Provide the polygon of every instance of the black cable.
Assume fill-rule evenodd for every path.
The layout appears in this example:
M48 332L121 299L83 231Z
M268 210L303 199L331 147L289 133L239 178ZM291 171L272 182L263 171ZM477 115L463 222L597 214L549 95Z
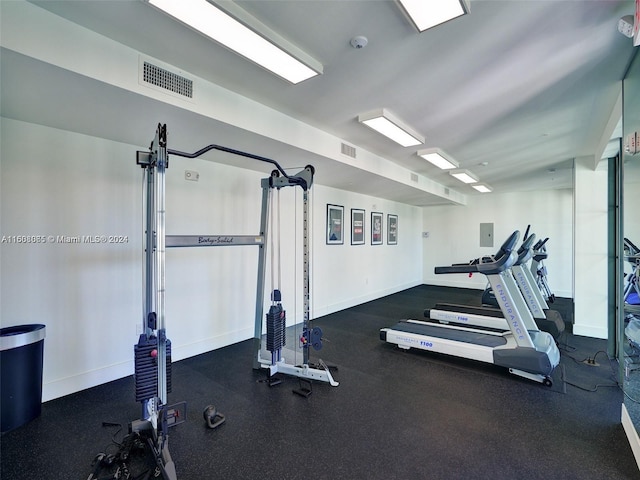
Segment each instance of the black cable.
M602 350L599 351L597 351L593 356L593 358L594 362L598 354L602 353L606 355L608 361L611 362L613 358L609 357L608 353Z
M151 474L151 470L148 468L140 473L134 474L132 471L131 458L134 451L141 447L144 451L146 444L142 441L137 433L125 435L119 443L115 437L122 431L122 424L111 422L102 422L102 427L118 427L118 429L112 436L112 443L107 446L104 450L105 453L99 454L94 461L93 467L95 467L95 462L101 454L111 458L110 462L104 465L104 469L109 469L110 473L106 473L106 476L99 476L89 477L93 480L108 480L118 478L128 478L131 480L147 480ZM109 455L105 452L114 447L116 448L116 453ZM128 472L128 477L120 477L123 470Z
M571 351L575 351L577 348L568 344L569 336L569 332L565 329L558 337L556 341L557 347L561 350Z
M623 384L620 384L618 381L617 383L623 393L623 395L631 401L635 403L640 403L640 400L634 398L629 395L625 389ZM612 373L615 379L616 373L616 371L615 371L612 366ZM617 362L617 358L615 358L614 361Z
M569 358L579 365L585 364L590 365L595 364L596 357L601 353L606 355L609 362L609 365L612 371L613 383L611 384L597 384L591 389L572 383L568 381L561 376L561 380L567 384L574 387L584 391L591 392L595 392L601 387L621 387L620 383L616 379L616 372L612 365L611 366L612 361L617 363L617 358L610 358L607 352L599 349L592 357L591 355L587 357L582 360L579 360L565 352L563 356Z
M572 383L563 378L562 374L561 373L560 378L564 383L584 391L593 393L597 391L599 387L619 387L619 384L617 382L613 384L597 384L591 389Z
M577 348L567 344L567 343L558 342L557 344L559 349L562 350L571 351L575 351Z
M564 353L563 357L567 357L574 361L574 362L578 364L582 364L586 362L585 361L589 359L591 357L586 357L586 358L582 360L578 360L574 357L573 356L568 354L569 353Z
M121 442L116 441L115 437L121 432L122 428L122 424L113 422L107 422L103 421L102 424L103 427L119 427L117 431L112 435L112 442L119 447L121 446Z
M597 391L599 387L618 387L622 391L624 396L632 402L640 404L640 400L634 398L629 395L622 384L616 380L617 373L612 364L618 362L617 357L609 357L608 353L602 350L598 350L593 356L589 356L582 360L578 360L567 352L562 355L571 359L578 364L584 364L591 360L595 362L596 358L599 354L605 354L610 366L614 383L610 384L596 384L592 390L570 382L561 377L561 380L567 384L581 390L593 393ZM575 347L571 347L575 351ZM566 345L564 346L568 347L570 346Z
M615 383L616 384L596 384L593 389L589 389L585 387L580 386L564 380L565 383L569 385L584 391L592 393L597 392L598 388L603 387L619 387L619 384Z
M631 401L640 404L640 400L634 398L629 395L622 384L615 379L616 375L616 372L611 365L611 362L617 362L617 358L611 359L606 352L602 351L598 351L593 357L593 361L599 353L605 353L612 369L612 375L614 379L614 383L609 385L605 384L596 384L592 390L573 384L563 379L567 384L588 392L595 392L600 387L618 387L622 391L623 395Z
M635 403L639 403L640 405L640 400L636 399L632 397L626 392L624 388L621 388L622 391L625 397L629 399L631 401Z

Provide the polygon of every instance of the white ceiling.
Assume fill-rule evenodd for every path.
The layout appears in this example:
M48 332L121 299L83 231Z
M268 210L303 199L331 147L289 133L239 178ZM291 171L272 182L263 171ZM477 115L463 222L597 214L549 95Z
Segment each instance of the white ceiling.
M634 1L472 0L470 14L418 34L392 0L240 0L235 3L324 64L324 74L293 86L180 24L141 1L31 1L31 3L182 70L232 90L339 137L347 143L376 154L468 196L477 193L415 155L417 148L402 148L358 123L358 114L385 107L427 138L424 147L440 147L494 188L495 193L572 187L572 160L579 156L602 156L603 140L619 91L619 84L635 51L630 40L617 32L617 19L634 11ZM2 54L2 115L21 119L133 143L132 132L152 137L154 124L172 109L97 82L83 89L60 91L60 84L90 81L3 49ZM417 205L441 203L443 199L341 166L323 157L304 159L315 166L321 183ZM174 109L171 116L187 125L200 125L230 140L245 135L246 150L278 159L299 158L302 152L262 138L256 140L217 122ZM65 95L77 95L80 90L99 115L80 115L64 110ZM45 112L38 108L38 96L59 99L60 109ZM368 46L358 50L351 47L350 39L358 34L368 37ZM192 150L205 146L193 143Z

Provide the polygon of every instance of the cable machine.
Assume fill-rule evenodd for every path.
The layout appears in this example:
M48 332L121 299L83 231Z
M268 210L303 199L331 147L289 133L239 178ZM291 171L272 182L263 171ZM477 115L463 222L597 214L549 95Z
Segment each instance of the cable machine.
M309 165L292 177L274 160L213 144L191 153L167 149L167 126L159 124L149 151L137 151L136 163L145 170L144 293L143 332L134 348L136 400L142 403L142 418L130 423L129 430L147 438L165 480L176 480L176 471L168 449L168 428L186 421L186 403L182 402L172 406L167 406L167 395L171 389L171 343L166 334L165 311L165 248L213 246L254 245L259 247L255 319L253 368L266 369L271 380L279 373L296 376L310 384L311 380L323 381L338 386L327 366L320 361L321 369L309 365L309 347L319 350L322 345L322 331L317 327L312 327L310 318L309 243L309 190L313 183L314 167ZM217 150L272 164L275 168L269 177L262 179L262 209L259 235L165 235L165 172L169 165L169 155L191 158L198 157L211 150ZM261 357L266 254L271 192L288 186L299 187L303 190L303 328L299 340L303 353L302 362L296 365L288 364L283 358L282 352L285 342L286 316L281 304L281 295L278 288L272 292L272 306L267 316L266 349L271 352L271 359ZM211 429L224 422L224 416L210 406L204 410L205 421ZM308 396L311 388L304 388L296 392Z
M166 127L159 125L149 152L137 152L136 161L145 171L145 200L144 267L143 327L138 342L134 347L135 400L142 404L142 415L140 420L133 421L129 426L130 433L136 433L145 438L153 453L164 480L177 480L175 465L168 450L168 428L186 420L186 408L181 403L184 414L180 416L180 408L167 407L167 395L171 389L171 342L166 338L165 317L165 171L168 166L168 159L166 145Z

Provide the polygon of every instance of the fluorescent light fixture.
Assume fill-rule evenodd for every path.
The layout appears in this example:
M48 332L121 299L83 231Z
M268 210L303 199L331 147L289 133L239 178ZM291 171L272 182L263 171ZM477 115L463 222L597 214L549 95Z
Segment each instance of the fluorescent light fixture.
M437 148L429 148L431 149L418 150L417 155L425 159L442 170L457 169L459 166L457 162L451 158L448 154L441 150Z
M424 143L424 138L385 109L380 109L375 111L360 115L358 121L373 129L404 147L415 146L420 145Z
M466 184L476 183L480 180L474 174L467 170L463 169L456 169L451 171L450 169L449 174Z
M478 183L471 185L471 186L479 192L484 193L488 193L492 192L493 188L488 185L484 183Z
M426 30L440 24L468 13L469 11L469 5L468 0L397 0L402 9L412 22L419 32Z
M322 73L323 67L320 63L283 38L233 2L219 2L215 5L205 0L147 0L150 4L190 27L277 75L295 84Z

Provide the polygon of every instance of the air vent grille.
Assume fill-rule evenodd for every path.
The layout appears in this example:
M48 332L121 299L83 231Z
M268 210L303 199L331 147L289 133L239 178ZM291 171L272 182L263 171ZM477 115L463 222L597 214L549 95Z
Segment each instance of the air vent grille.
M172 92L189 98L193 98L193 81L145 61L143 65L143 81L158 87L168 90Z
M342 143L341 144L341 153L350 157L355 158L356 158L356 151L355 147Z
M444 190L444 194L448 196L450 195L450 189L447 187L445 187Z
M414 173L411 173L411 181L416 182L418 182L418 175Z

